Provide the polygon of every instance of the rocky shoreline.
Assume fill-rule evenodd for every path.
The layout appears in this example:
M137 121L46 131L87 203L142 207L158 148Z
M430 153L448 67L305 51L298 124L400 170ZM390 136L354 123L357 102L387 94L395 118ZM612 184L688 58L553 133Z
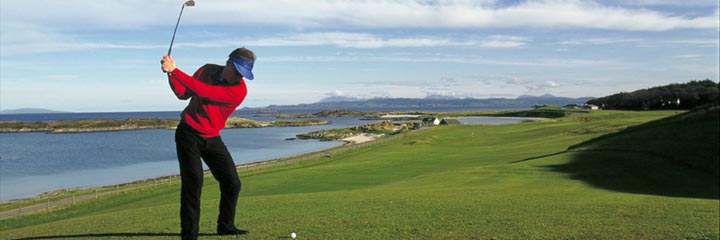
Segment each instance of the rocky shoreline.
M366 124L352 127L317 131L296 135L297 139L317 139L321 141L327 141L344 140L347 142L365 142L363 141L353 139L353 137L362 136L372 136L372 138L376 138L387 135L391 135L403 132L409 131L413 129L414 123L395 123L389 120L385 120L374 123Z
M175 129L179 122L177 119L135 119L134 118L121 120L109 119L89 119L66 121L42 122L0 121L0 133L36 132L59 133L71 133L94 132L138 130L153 129ZM250 128L273 127L285 127L312 126L328 124L331 121L311 119L303 120L282 120L265 122L242 118L232 117L227 120L226 124L226 128Z

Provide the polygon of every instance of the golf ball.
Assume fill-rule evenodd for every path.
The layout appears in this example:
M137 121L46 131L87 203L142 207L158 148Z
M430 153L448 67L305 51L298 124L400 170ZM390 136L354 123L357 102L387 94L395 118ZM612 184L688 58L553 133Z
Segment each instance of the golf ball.
M294 238L293 239L297 237L297 234L295 232L291 232L290 236L292 237L290 238Z

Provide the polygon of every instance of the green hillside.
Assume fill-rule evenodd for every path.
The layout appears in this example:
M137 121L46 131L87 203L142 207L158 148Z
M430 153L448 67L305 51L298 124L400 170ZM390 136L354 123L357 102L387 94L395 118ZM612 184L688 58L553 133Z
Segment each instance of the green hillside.
M627 110L656 110L679 109L691 109L708 104L717 103L720 98L720 87L718 83L712 80L707 79L699 81L695 80L684 83L676 83L628 92L623 92L587 101L588 104L593 104L599 106L604 109Z
M716 107L702 109L640 125L572 147L572 151L578 151L574 154L572 163L555 167L555 170L572 174L574 178L583 180L597 186L620 191L686 197L718 199L720 184L720 140L720 115ZM588 169L592 173L586 175ZM708 183L716 183L709 186Z
M665 119L680 112L670 111L633 112L625 111L595 111L588 113L576 113L551 121L498 125L458 125L435 127L395 140L313 160L240 172L244 187L238 205L237 224L252 232L242 239L286 239L291 231L296 231L300 239L720 239L720 201L718 195L718 110L685 114ZM140 239L174 239L179 231L179 184L153 186L146 189L83 202L70 207L0 221L0 239L28 238L45 239L72 237L112 239L131 236ZM223 239L213 235L219 193L217 183L208 175L203 194L201 229L205 239Z

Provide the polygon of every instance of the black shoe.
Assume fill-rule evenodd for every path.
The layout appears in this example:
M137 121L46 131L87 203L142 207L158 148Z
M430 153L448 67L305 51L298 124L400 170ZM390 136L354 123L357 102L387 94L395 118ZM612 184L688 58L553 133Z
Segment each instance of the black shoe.
M248 232L250 231L234 228L233 228L229 230L222 230L218 229L217 232L218 235L242 235L250 233Z

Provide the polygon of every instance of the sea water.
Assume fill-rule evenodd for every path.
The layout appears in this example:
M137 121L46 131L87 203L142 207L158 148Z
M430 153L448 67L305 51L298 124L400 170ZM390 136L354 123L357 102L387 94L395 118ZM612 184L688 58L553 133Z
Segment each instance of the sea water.
M17 133L0 133L0 201L30 197L45 192L64 188L95 187L124 183L148 178L179 174L174 139L174 130L153 129L149 130L52 134L43 132ZM299 127L238 128L222 130L221 135L236 164L241 164L262 161L325 149L343 144L339 141L327 142L312 140L286 141L297 134L326 129L346 127L369 123L355 118L335 117L322 119L331 120L331 124L326 125ZM34 118L57 118L38 115ZM77 119L88 116L73 116Z
M53 134L42 132L18 133L0 133L0 201L30 197L48 191L70 188L106 186L150 178L178 174L179 169L176 156L173 130L152 129L123 131ZM325 142L314 140L302 140L288 141L284 139L293 138L297 134L320 130L360 125L370 122L350 117L327 117L318 119L331 120L331 124L317 126L293 127L243 128L225 129L220 133L236 164L250 163L315 151L341 145L341 141ZM24 114L0 115L0 120L29 121L48 121L86 119L166 118L179 118L180 112L144 112L140 113L75 113L53 114ZM490 118L472 119L459 119L465 124L490 124L518 122L522 120L501 120ZM233 116L249 118L261 121L276 120L272 117L259 117L249 113L237 113Z

